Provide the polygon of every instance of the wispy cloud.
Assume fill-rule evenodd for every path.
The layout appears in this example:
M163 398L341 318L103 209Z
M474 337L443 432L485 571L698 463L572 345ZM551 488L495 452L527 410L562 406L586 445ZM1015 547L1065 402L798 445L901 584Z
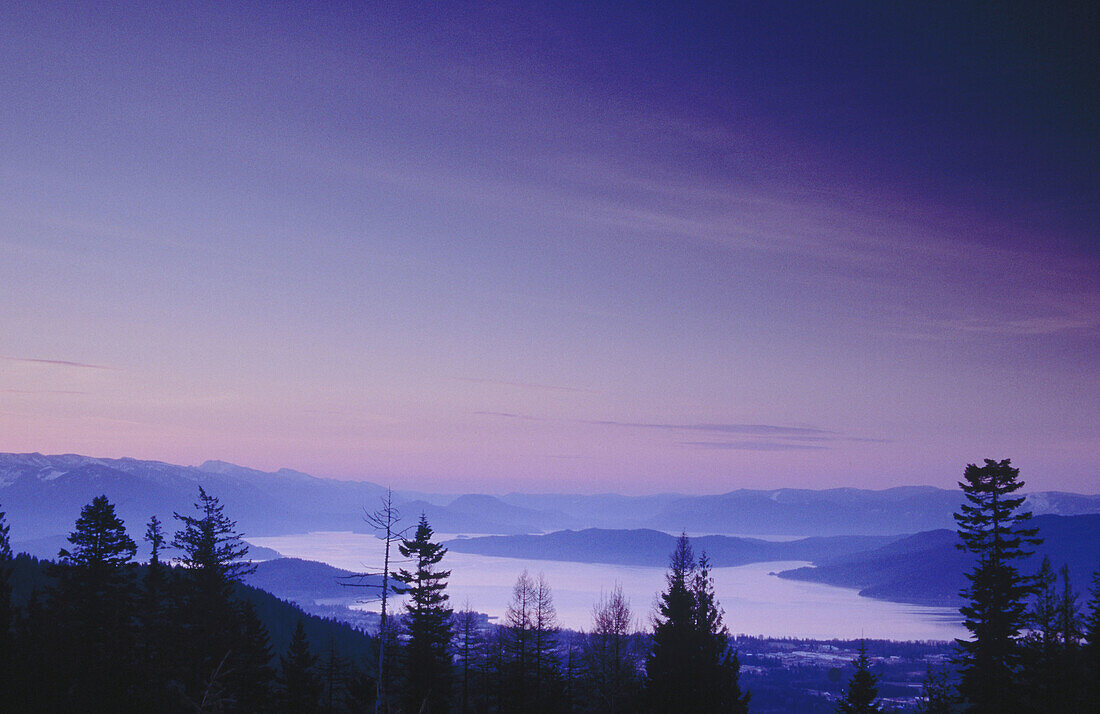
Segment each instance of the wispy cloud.
M664 423L626 422L610 420L576 420L584 423L639 428L679 431L695 431L776 437L799 438L829 438L837 432L813 427L802 427L759 424L719 423Z
M806 436L778 435L773 438L784 440L788 440L810 442L834 442L838 441L849 442L878 443L893 443L888 439L839 435L821 436Z
M678 445L711 450L728 450L769 451L774 452L783 451L808 450L824 450L829 447L813 444L804 444L785 442L763 441L749 441L727 442L692 441L678 442Z
M63 360L28 358L5 356L0 356L2 360L15 363L31 365L50 366L85 369L115 371L120 371L118 367Z
M26 395L38 395L42 394L55 395L86 395L90 392L75 390L62 390L40 389L20 389L7 388L0 389L0 393Z
M510 387L523 389L581 393L599 393L595 390L566 386L507 381L485 378L457 377L452 377L453 380L468 383Z
M547 421L541 418L532 416L506 412L492 411L475 411L474 414L481 416L491 416L530 421Z
M501 411L476 411L476 415L528 421L565 423L656 430L672 432L696 432L726 435L739 435L758 438L739 441L679 441L678 445L710 449L766 451L821 450L830 448L827 444L841 442L889 443L889 440L869 437L849 436L839 432L818 427L744 423L709 423L635 422L611 420L555 419Z
M944 321L939 324L945 329L962 332L1011 336L1031 336L1048 335L1074 331L1091 331L1100 326L1100 315L1048 315L1001 321L988 319L964 319Z

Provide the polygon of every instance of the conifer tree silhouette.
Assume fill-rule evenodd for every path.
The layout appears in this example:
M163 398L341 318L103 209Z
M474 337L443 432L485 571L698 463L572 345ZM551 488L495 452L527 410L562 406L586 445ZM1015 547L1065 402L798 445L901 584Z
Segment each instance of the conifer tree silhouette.
M413 711L444 712L449 702L451 671L450 644L450 628L453 611L447 604L449 597L445 592L450 571L436 569L448 549L432 541L433 531L422 513L413 538L402 541L398 549L403 558L412 559L414 570L401 569L394 578L403 585L395 588L395 592L409 596L406 605L406 627L408 638L403 650L406 701Z
M1010 460L995 461L986 458L984 466L968 465L964 472L964 481L959 483L967 500L954 515L962 542L958 547L977 555L977 563L967 575L970 584L960 594L968 601L960 610L973 637L968 640L958 640L962 670L960 693L975 713L993 714L1012 710L1020 701L1017 689L1020 660L1019 634L1025 622L1026 597L1034 591L1034 580L1020 574L1015 562L1031 554L1026 548L1041 543L1034 528L1026 527L1031 514L1019 510L1025 498L1012 495L1024 485L1019 479L1019 470L1011 466Z
M838 702L837 711L841 714L872 714L883 711L878 701L878 678L870 672L870 662L867 652L865 643L861 641L857 657L853 662L856 670L849 682L848 690L842 699Z
M105 710L128 707L133 700L136 683L136 664L133 657L135 630L131 615L136 594L130 566L137 548L106 496L100 495L82 509L73 531L68 537L69 547L59 550L59 566L55 569L58 579L51 604L72 645L63 655L72 691Z
M317 658L311 651L304 627L303 622L299 620L285 655L280 656L279 692L280 710L286 714L311 714L318 711L322 684L316 671Z

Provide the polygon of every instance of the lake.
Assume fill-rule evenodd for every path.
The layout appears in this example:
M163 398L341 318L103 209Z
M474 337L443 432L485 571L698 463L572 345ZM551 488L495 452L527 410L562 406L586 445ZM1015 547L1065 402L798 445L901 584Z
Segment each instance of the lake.
M778 637L916 640L949 640L966 635L958 610L887 602L860 597L856 590L778 578L771 573L809 564L789 561L760 563L713 569L715 589L725 613L725 622L732 633ZM665 585L665 568L515 559L448 552L442 565L452 571L447 591L456 610L465 607L503 619L516 578L526 569L533 577L543 573L552 590L561 626L582 631L591 627L593 604L618 583L622 588L641 627L649 628L657 597ZM385 543L372 535L348 532L317 532L294 535L248 538L251 543L276 550L285 556L317 561L354 572L381 572ZM454 538L455 534L437 534L438 541ZM377 603L364 603L363 609L378 610ZM391 558L401 558L394 546Z

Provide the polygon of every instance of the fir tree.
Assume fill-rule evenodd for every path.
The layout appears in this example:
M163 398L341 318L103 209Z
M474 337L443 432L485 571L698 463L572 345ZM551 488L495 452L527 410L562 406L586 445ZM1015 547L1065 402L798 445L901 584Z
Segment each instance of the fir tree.
M236 523L227 517L218 499L199 488L199 501L194 504L199 516L173 515L182 524L175 534L172 545L181 551L182 575L179 583L177 629L172 635L183 645L177 656L186 675L186 698L197 703L216 690L225 707L243 706L241 693L233 688L251 676L241 671L255 661L246 654L249 643L244 612L234 603L233 586L240 578L256 569L246 560L248 549L236 527Z
M692 685L698 666L698 654L695 650L695 629L694 624L695 598L690 586L695 567L695 558L688 538L682 533L671 557L666 579L667 588L661 595L653 633L651 649L646 659L645 672L645 698L652 711L662 713L699 711L691 697L694 693Z
M151 550L150 565L161 565L160 553L165 543L165 538L162 525L159 519L154 515L150 519L147 525L144 540L150 544Z
M984 466L967 465L960 485L967 501L955 515L962 548L975 554L978 562L967 576L970 584L960 593L967 602L960 610L972 635L971 640L958 640L962 670L960 693L975 712L992 714L1011 710L1018 705L1019 633L1025 622L1026 598L1033 590L1032 580L1018 573L1015 562L1031 553L1024 548L1040 543L1035 529L1025 527L1031 512L1019 512L1025 498L1012 495L1024 485L1008 459L999 462L987 459Z
M837 710L840 714L870 714L882 711L877 699L878 695L877 676L870 672L870 661L867 654L865 643L861 642L857 657L853 662L856 670L849 682L848 689L844 697L838 701Z
M145 572L137 614L140 631L139 641L142 700L142 708L150 711L167 709L169 700L166 683L170 676L172 648L170 630L167 624L169 618L167 596L167 583L168 571L159 558L165 539L159 518L152 516L147 526L144 540L151 544L151 556Z
M243 541L243 535L236 530L236 523L223 514L224 508L216 497L210 496L199 486L199 501L194 504L196 509L201 515L197 517L174 513L174 518L181 522L181 528L175 534L172 546L184 552L180 562L192 572L199 573L220 588L227 587L231 581L238 581L244 576L254 572L255 568L250 561L246 561L248 546Z
M729 633L723 622L723 614L716 597L708 559L705 552L700 556L692 587L695 603L695 625L700 649L698 678L700 685L701 705L709 712L748 713L749 694L741 692L739 681L740 664L736 654L729 648Z
M272 685L275 674L271 665L273 657L267 630L260 620L252 603L243 599L237 604L239 633L232 660L233 667L228 676L228 686L234 696L234 705L230 709L242 712L257 713L271 711L273 707L273 696Z
M286 714L310 714L317 712L322 685L315 670L317 658L311 653L302 620L299 619L286 654L280 657L280 673L279 677L280 693L280 711Z
M715 596L709 563L704 554L699 565L695 560L689 540L682 534L672 555L666 579L668 586L659 603L651 650L647 658L645 686L647 703L655 712L729 712L735 714L747 712L748 694L741 692L739 682L739 661L729 648L729 634L722 621L722 612Z
M59 558L63 564L71 567L85 569L92 575L101 576L106 581L115 581L119 574L118 569L130 562L136 553L136 543L127 535L123 522L115 513L114 507L105 496L99 496L83 508L73 531L68 537L70 548L59 550Z
M136 663L132 657L135 631L131 613L135 594L129 566L137 548L106 496L99 496L83 508L69 539L70 547L59 551L59 565L54 569L58 577L52 600L54 612L71 644L66 648L68 672L62 675L70 684L74 701L92 702L94 708L108 711L133 707Z
M151 555L145 573L140 617L146 630L163 630L162 621L165 607L167 571L159 556L165 542L165 538L161 523L156 516L152 516L147 526L144 540L151 545Z
M395 592L409 596L406 606L406 626L408 637L403 653L406 699L412 710L423 712L444 712L447 708L450 694L451 660L449 649L452 609L447 606L448 596L445 591L450 571L436 569L447 551L445 547L431 541L433 532L423 513L413 538L402 541L399 550L402 556L415 562L415 571L401 569L394 578L403 585L395 588Z

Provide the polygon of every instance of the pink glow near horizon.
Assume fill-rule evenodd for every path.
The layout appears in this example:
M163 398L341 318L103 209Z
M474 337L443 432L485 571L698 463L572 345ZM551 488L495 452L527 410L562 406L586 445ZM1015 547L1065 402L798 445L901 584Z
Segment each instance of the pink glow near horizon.
M692 48L601 17L562 17L508 4L473 18L448 7L431 20L397 10L359 9L304 16L260 7L216 17L197 7L148 17L131 10L5 8L0 27L1 112L0 241L0 451L72 452L193 464L209 459L436 491L719 492L737 488L954 485L967 461L1011 457L1031 488L1095 491L1100 453L1100 283L1088 152L1076 151L1073 117L1043 115L1035 119L1066 130L1025 141L1027 116L990 133L985 154L948 103L905 104L924 84L888 89L870 63L832 68L872 94L863 110L794 51L768 54L766 31L734 45L765 48L742 57L691 18L682 20ZM962 80L941 90L987 102ZM778 80L809 76L803 98ZM775 86L756 87L753 78L775 75Z

